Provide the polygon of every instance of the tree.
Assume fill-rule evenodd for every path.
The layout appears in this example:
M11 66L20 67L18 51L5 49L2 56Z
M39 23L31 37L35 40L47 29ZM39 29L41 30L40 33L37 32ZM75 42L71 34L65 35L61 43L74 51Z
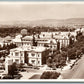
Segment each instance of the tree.
M67 51L69 59L75 59L76 57L76 48L75 47L68 49L68 53Z
M57 50L60 50L60 42L58 40L57 45Z
M60 54L56 54L53 59L54 66L55 64L57 68L58 67L61 67L65 65L66 61L65 57L67 56L62 56L61 52Z
M23 29L22 28L21 33L23 37L26 35L27 35L27 29Z
M69 37L69 45L72 45L73 44L72 37Z
M48 57L47 61L47 65L50 67L52 67L52 58L50 57Z
M23 68L23 65L25 64L21 63L18 65L18 68Z
M2 49L5 50L6 48L6 46L4 42L3 47Z
M17 71L17 67L16 63L13 63L13 64L9 66L8 70L8 74L12 76L13 78L14 76L14 75L18 73Z
M37 41L36 41L33 33L33 46L37 46Z
M77 58L80 58L81 52L81 50L77 50L76 53Z
M84 55L84 47L81 47L81 50Z
M67 51L67 48L66 47L62 47L61 50L63 51Z
M61 53L62 57L66 57L65 58L67 57L67 52L66 51L62 51Z

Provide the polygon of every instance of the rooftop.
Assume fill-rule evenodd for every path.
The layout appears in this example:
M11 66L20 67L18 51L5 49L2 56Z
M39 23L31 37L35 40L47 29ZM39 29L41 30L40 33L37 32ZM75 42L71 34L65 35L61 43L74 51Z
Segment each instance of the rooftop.
M32 40L33 38L33 36L26 36L21 39L27 39L30 40L28 39Z
M42 52L46 50L48 48L44 47L36 46L37 47L33 46L23 46L9 50L12 52L17 52L24 51L28 51L33 52L31 51L36 52Z

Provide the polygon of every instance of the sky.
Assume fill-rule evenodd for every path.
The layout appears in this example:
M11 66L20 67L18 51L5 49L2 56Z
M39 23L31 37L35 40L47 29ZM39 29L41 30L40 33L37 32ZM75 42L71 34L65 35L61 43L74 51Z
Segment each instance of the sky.
M82 3L74 3L76 2L72 3L67 2L69 3L56 3L58 2L52 3L44 3L38 2L36 3L32 2L34 3L30 2L32 3L26 2L27 3L23 2L22 3L18 2L5 2L1 3L0 1L0 21L31 21L35 20L48 19L61 19L76 18L84 18L84 3L80 4Z

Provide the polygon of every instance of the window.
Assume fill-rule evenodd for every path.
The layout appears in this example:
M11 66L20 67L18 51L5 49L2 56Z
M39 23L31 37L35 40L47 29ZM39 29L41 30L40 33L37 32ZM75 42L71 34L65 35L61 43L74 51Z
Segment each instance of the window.
M31 61L34 65L35 61L35 60L31 60Z
M23 54L21 52L21 56L23 56Z
M35 54L33 53L30 55L35 56Z
M39 53L38 56L39 58Z
M38 63L39 65L40 61L38 61Z
M52 48L52 46L49 47Z
M40 56L38 53L38 58Z
M18 63L19 63L19 59L16 59L15 62Z
M27 56L29 56L29 54L27 52Z
M44 38L45 34L43 34L43 36Z
M23 60L21 60L21 63L23 63Z
M18 56L20 54L16 52L15 55L16 56Z
M13 53L10 54L13 56Z

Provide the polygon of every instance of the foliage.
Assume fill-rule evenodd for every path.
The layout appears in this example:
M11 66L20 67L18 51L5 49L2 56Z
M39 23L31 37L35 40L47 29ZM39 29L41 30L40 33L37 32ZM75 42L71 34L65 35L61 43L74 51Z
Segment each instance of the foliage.
M51 72L47 71L49 72L43 72L43 73L40 78L41 79L57 79L59 77L60 73L55 72Z
M83 55L84 53L84 47L81 48Z
M62 66L66 65L67 56L69 61L72 59L80 58L82 53L84 54L84 36L80 33L79 35L78 33L77 40L78 41L74 42L71 40L70 45L66 47L62 47L61 50L61 52L58 50L55 52L54 53L51 57L53 58L51 60L53 61L50 63L49 64L49 59L47 59L48 61L47 60L48 63L47 63L49 67L50 64L51 68L54 64L55 66L53 67L57 66L55 67L64 67Z
M16 33L20 33L22 29L26 29L27 30L29 35L32 35L34 31L35 32L38 33L43 32L52 31L50 32L61 31L74 31L75 29L76 28L65 26L53 27L39 26L34 27L28 26L23 27L25 26L14 26L2 25L0 28L0 36L3 37L8 36L9 35L14 37L16 34Z
M69 59L75 59L76 57L76 50L74 46L73 48L69 48L67 52L68 54Z
M77 50L76 53L77 58L79 58L81 54L81 50Z
M52 58L50 56L47 60L47 65L50 67L52 67Z
M58 40L57 45L57 50L60 50L60 42Z
M13 64L9 66L8 70L8 74L12 76L12 77L17 74L18 74L17 67L16 63L13 63Z
M54 52L55 53L51 56L53 57L48 57L47 59L47 63L48 67L54 67L52 68L60 67L64 66L66 64L66 60L67 54L65 51L61 52L59 51L58 51Z

